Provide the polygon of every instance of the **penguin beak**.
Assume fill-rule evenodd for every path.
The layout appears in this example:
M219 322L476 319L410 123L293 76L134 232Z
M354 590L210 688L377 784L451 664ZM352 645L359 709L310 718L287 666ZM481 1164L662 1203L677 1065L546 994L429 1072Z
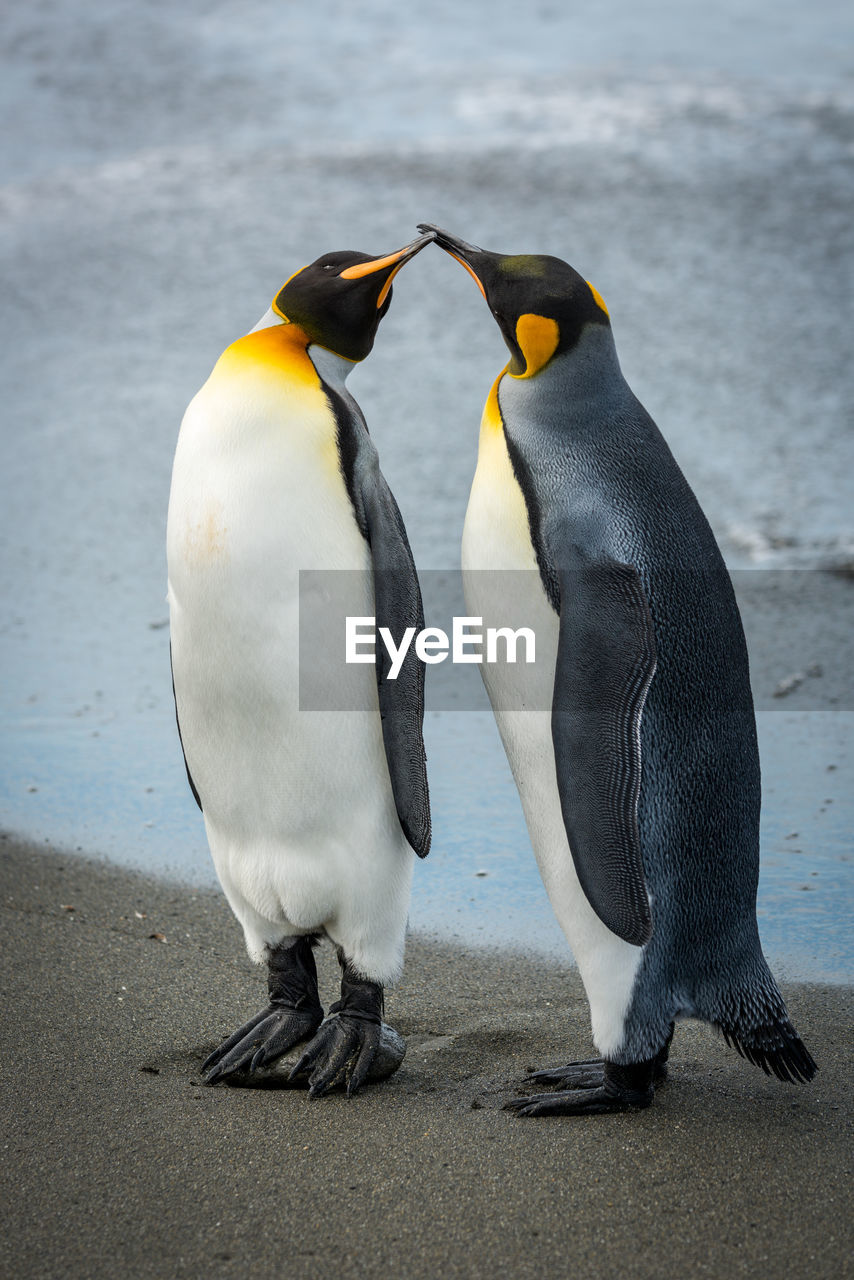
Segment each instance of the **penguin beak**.
M383 305L396 275L416 254L435 238L431 230L397 251L367 262L356 264L341 271L339 279L359 279L391 268L383 284L376 303L378 309Z
M436 244L459 262L475 281L482 295L486 300L486 292L482 281L472 265L471 260L483 256L485 251L470 244L433 224L418 224L418 229L425 233L429 233L435 240Z

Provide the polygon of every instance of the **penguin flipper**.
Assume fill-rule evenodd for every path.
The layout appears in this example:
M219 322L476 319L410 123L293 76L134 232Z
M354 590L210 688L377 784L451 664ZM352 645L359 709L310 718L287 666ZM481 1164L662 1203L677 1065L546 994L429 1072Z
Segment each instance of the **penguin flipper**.
M184 760L186 773L190 788L200 811L204 810L202 804L197 788L191 775L184 748L183 741L177 707L177 698L175 690L174 673L174 667L172 661L171 643L170 645L170 667L172 682L173 699L175 707L176 724L180 743Z
M431 842L431 820L423 732L424 698L424 665L417 659L412 636L397 679L388 679L391 661L386 645L376 643L378 692L385 750L396 808L405 836L418 856L426 858ZM423 605L414 561L398 505L377 465L365 468L361 478L360 504L366 525L373 566L377 630L388 627L398 647L407 628L414 628L417 635L424 627Z
M595 558L580 555L575 547L558 574L561 598L560 624L551 725L563 819L578 878L586 897L603 923L620 938L639 947L650 940L652 923L640 849L637 810L641 773L640 723L645 697L656 666L656 647L651 615L640 577L633 567L602 555Z

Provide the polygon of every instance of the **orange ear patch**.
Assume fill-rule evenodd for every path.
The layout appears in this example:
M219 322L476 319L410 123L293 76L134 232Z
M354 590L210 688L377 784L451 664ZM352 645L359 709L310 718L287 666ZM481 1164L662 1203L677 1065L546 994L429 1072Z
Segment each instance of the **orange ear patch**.
M559 324L553 319L530 313L525 313L519 317L516 326L516 340L526 362L525 373L516 376L526 378L534 375L547 364L556 350L560 339Z
M609 316L609 311L601 295L592 283L588 281L587 282L595 301L598 307L604 312L606 316Z

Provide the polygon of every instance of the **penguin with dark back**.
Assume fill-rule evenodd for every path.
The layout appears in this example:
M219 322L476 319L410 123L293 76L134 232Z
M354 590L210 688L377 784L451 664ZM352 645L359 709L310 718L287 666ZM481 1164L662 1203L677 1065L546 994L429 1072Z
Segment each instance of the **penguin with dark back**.
M605 301L570 265L552 256L488 253L429 223L420 227L475 278L512 356L491 390L481 424L478 461L465 522L462 557L467 608L487 625L501 622L501 571L517 570L541 662L547 664L550 704L537 707L526 665L483 665L481 669L524 809L531 840L550 900L577 960L590 1005L593 1039L601 1058L534 1073L525 1083L544 1089L506 1104L519 1115L586 1114L647 1107L663 1077L675 1022L684 1016L707 1020L748 1060L783 1081L809 1081L818 1069L789 1020L784 1001L761 950L756 917L759 858L760 771L746 645L732 585L710 526L662 435L621 375Z

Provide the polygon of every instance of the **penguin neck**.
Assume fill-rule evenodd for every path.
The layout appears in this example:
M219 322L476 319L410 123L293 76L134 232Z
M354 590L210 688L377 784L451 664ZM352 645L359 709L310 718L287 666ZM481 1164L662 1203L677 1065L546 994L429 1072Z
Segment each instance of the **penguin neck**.
M246 336L271 328L282 327L293 331L296 340L304 342L307 354L322 381L336 389L344 389L346 379L356 362L341 356L330 350L310 341L303 330L274 311L271 306Z
M270 307L264 314L254 327L247 332L254 333L264 329L282 325L286 322Z
M356 362L341 356L313 342L307 349L307 353L322 381L335 389L343 390L347 377L354 367Z
M622 400L631 393L623 377L610 327L590 324L582 333L577 343L569 350L556 355L532 377L515 376L507 370L500 380L499 397L502 412L528 417L528 409L534 421L547 417L550 406L562 420L566 415L584 414L584 405L595 404L601 409L603 398Z

